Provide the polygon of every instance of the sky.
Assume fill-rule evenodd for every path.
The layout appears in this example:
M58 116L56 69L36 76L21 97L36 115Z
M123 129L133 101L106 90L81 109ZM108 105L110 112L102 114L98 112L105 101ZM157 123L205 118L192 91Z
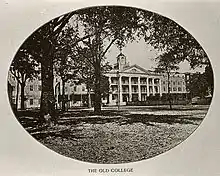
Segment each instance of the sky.
M127 44L127 46L122 49L122 53L126 56L127 60L130 64L131 65L136 64L148 70L154 70L155 66L156 68L156 63L154 60L154 59L158 54L158 52L150 45L146 45L148 44L144 43L144 40L140 40L139 42L135 41L132 43ZM116 63L116 58L119 53L120 53L119 48L118 50L116 46L112 46L106 55L108 61L112 64ZM180 63L180 69L177 71L181 73L188 72L203 72L204 70L204 68L198 68L193 70L191 69L188 61L185 61Z

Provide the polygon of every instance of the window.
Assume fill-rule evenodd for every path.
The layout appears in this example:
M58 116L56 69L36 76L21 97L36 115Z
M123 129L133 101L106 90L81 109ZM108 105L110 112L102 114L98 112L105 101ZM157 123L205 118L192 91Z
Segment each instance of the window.
M175 82L173 82L173 85L175 85Z
M153 93L153 87L151 86L149 86L149 92L152 93Z
M112 100L116 100L117 99L117 95L112 95Z
M165 81L163 81L163 84L165 84Z
M166 87L163 87L163 90L166 91Z
M41 85L38 85L38 90L41 91Z
M74 90L76 93L76 87L75 85Z
M82 90L83 91L85 91L85 87L83 85Z
M175 87L173 87L173 91L177 91L177 88Z
M158 88L159 87L155 86L155 92L158 93L159 91L158 92Z
M178 87L178 91L182 91L181 87Z
M41 104L41 99L38 99L38 104Z
M30 85L30 91L33 91L33 85Z
M178 85L180 85L180 82L178 80Z
M33 105L33 99L30 99L30 105Z

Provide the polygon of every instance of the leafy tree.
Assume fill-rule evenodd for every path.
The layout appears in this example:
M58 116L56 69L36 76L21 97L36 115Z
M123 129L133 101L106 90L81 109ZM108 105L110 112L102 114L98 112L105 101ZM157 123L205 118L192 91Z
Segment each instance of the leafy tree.
M90 35L88 39L83 41L83 46L88 47L91 53L91 57L90 57L94 71L94 87L95 97L94 110L96 114L101 114L101 81L102 73L101 69L103 64L105 60L105 55L114 43L120 48L126 45L127 42L135 40L135 36L138 36L137 31L139 28L139 15L138 10L133 8L121 7L101 6L103 7L89 8L80 11L78 18L81 22L82 26L83 35L87 36Z
M190 93L191 98L195 97L196 96L202 97L204 98L207 94L207 85L208 87L207 81L204 75L204 74L197 72L199 73L195 73L190 76L189 84L188 85L188 89Z
M72 29L71 38L69 45L72 49L68 51L69 55L77 45L90 51L89 57L94 71L94 79L95 103L94 110L97 114L101 113L101 88L102 66L105 61L105 56L113 44L118 46L120 49L126 45L129 42L140 39L144 37L147 44L151 44L154 48L165 53L169 53L173 55L173 57L179 61L188 60L193 68L207 63L208 58L204 51L196 40L180 26L174 22L157 14L134 8L115 6L102 6L83 9L61 16L52 20L40 28L32 35L26 41L23 46L27 51L30 54L41 64L42 86L41 109L42 114L49 113L53 114L54 108L53 81L53 77L54 56L57 50L57 44L59 44L60 37L64 36L65 30L68 25Z
M151 45L156 49L163 52L167 52L171 53L176 56L178 57L176 57L179 61L183 61L185 60L189 61L190 65L192 68L205 66L209 64L209 60L207 55L201 46L195 39L194 37L178 24L175 22L158 14L153 14L150 18L149 20L151 21L149 27L150 29L145 37L146 42Z
M166 52L164 53L158 57L157 57L156 61L157 59L157 68L155 68L155 71L158 72L162 72L166 73L167 77L168 87L167 86L168 94L168 98L170 109L172 109L172 99L171 94L170 77L173 75L171 74L176 72L175 71L179 69L178 63L179 65L178 59L175 58L177 57L174 57L173 53L166 53Z
M77 68L82 68L77 71L78 75L81 80L81 82L86 84L87 89L88 93L88 107L91 107L91 91L94 90L95 90L95 78L94 65L92 57L91 50L87 47L82 47L78 46L77 49L78 54L78 58L76 61ZM101 69L102 76L101 74L100 87L101 97L107 96L107 95L109 92L109 85L108 78L102 74L110 70L111 70L111 65L107 62L103 63L102 63L100 70Z
M188 89L190 93L191 97L192 98L196 96L202 97L203 98L208 95L214 96L213 95L213 91L214 87L213 80L213 74L212 70L211 65L207 65L204 73L198 73L200 72L194 73L193 72L190 76L189 83L187 86Z
M16 106L16 110L17 108L19 88L19 84L21 88L21 109L24 110L25 108L24 104L25 100L25 96L24 91L26 84L27 80L30 80L38 76L39 75L39 71L37 67L39 66L37 62L34 60L32 56L27 53L25 49L21 48L17 53L11 64L10 68L10 72L13 74L16 79L17 83L17 87Z
M76 68L73 52L73 48L71 46L73 34L73 29L70 30L68 26L67 28L66 28L62 31L62 35L59 35L57 44L56 49L54 56L54 66L55 74L61 78L62 82L62 110L65 111L66 98L65 93L65 85L67 82L67 81L75 79L76 75L76 70L80 69L78 68Z
M62 30L69 21L69 20L73 15L73 13L69 13L54 19L49 22L41 27L37 30L26 40L22 46L22 47L26 49L26 52L32 56L37 61L41 64L41 79L42 83L41 104L41 108L40 106L41 114L41 120L44 120L43 115L49 113L53 118L54 114L55 106L55 101L53 87L53 81L54 77L53 68L53 64L54 54L56 50L56 47L57 39L60 34Z
M205 68L205 70L204 75L207 82L207 90L208 88L207 92L210 91L209 93L213 96L214 86L214 79L213 72L210 61L209 63Z

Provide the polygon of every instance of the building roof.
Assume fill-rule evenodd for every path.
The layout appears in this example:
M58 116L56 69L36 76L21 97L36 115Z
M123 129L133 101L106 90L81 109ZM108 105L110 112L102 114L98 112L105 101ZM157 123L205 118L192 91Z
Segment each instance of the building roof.
M136 74L134 73L138 74L157 75L161 75L153 71L149 70L147 70L136 64L133 65L124 67L122 70L120 70L120 73L125 73ZM109 72L107 73L117 73L119 71L118 69L114 69Z

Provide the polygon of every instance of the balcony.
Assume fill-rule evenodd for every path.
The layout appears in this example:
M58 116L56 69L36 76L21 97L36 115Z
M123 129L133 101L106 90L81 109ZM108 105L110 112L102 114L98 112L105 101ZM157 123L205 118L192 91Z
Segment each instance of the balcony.
M133 88L132 93L138 93L138 90L134 89Z
M141 93L147 93L147 90L141 90Z
M122 93L129 93L129 90L122 90Z
M131 79L131 84L135 85L138 84L138 78L134 77L132 78Z
M133 85L137 85L139 83L135 81L131 81L132 86Z
M129 81L123 81L122 79L122 84L125 85L129 85Z
M159 85L159 81L160 83L159 79L154 79L154 83L155 85Z
M118 90L112 90L112 94L118 94Z
M147 79L145 78L140 78L140 84L146 85L147 83Z
M111 85L118 85L118 81L113 81L112 80Z

